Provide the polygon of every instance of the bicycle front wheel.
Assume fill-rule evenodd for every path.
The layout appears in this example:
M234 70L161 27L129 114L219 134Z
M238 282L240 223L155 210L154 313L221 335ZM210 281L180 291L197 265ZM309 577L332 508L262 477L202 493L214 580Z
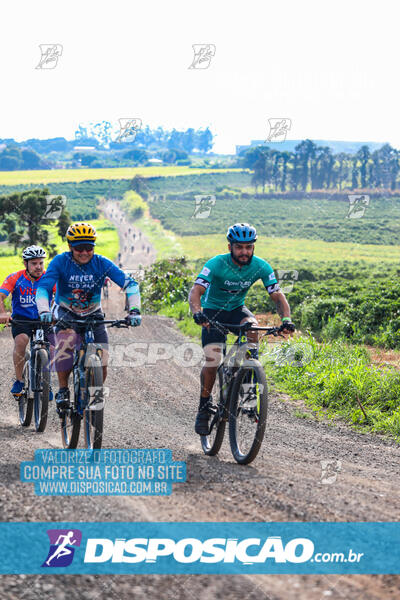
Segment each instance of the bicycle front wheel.
M88 449L100 449L102 444L104 406L103 389L103 375L101 362L99 356L93 355L89 360L89 365L86 371L86 399L87 403L84 412L85 434L85 444Z
M222 369L218 369L216 380L213 390L213 397L217 399L218 404L212 408L215 412L212 416L210 424L210 430L209 434L205 436L201 436L202 449L206 455L213 456L217 454L221 448L224 437L227 418L227 402L224 403L222 398L223 380Z
M81 416L75 411L71 408L63 412L61 419L61 433L62 441L64 448L69 449L74 449L77 447L79 438L81 420Z
M34 412L35 428L37 432L42 432L45 430L47 422L49 398L50 382L49 359L48 353L43 347L35 352L35 364L34 375L35 379L34 394Z
M253 359L251 366L240 367L233 385L229 419L229 435L232 454L239 464L248 464L256 458L264 437L266 425L268 398L266 377L261 364Z
M33 410L33 400L30 396L30 374L29 376L30 368L30 352L27 350L25 354L25 360L23 370L23 374L24 388L23 392L18 401L19 417L20 424L25 427L29 426L31 422L32 418Z

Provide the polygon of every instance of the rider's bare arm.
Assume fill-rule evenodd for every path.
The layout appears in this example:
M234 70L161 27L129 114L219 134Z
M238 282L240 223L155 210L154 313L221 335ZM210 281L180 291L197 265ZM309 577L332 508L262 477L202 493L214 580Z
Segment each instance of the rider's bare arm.
M0 323L5 324L3 323L8 323L10 316L8 312L7 314L4 304L4 299L8 296L2 292L0 292Z
M290 318L290 307L288 303L284 293L280 290L270 294L270 298L273 300L276 305L277 311L281 319L286 317Z
M206 289L204 286L198 284L194 284L191 289L189 293L189 304L192 315L200 311L201 311L201 296L205 293Z

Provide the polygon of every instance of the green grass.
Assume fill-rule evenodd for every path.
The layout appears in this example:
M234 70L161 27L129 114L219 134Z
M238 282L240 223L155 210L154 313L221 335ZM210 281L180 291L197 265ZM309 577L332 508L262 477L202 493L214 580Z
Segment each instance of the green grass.
M156 250L157 254L157 259L182 256L185 252L180 237L171 232L165 230L158 221L148 216L144 216L135 221L135 226L139 228L149 239Z
M188 302L183 301L177 302L172 306L166 306L157 313L174 319L175 319L177 326L184 334L193 338L199 342L201 339L201 327L194 322L190 312Z
M163 167L138 167L86 169L63 169L41 170L17 171L0 171L0 185L13 185L31 183L41 184L55 182L79 182L88 180L109 179L131 179L136 175L140 175L144 177L154 177L159 176L164 177L182 175L200 174L204 173L237 172L242 171L242 169L210 169L190 168L186 166L167 166Z
M112 223L104 219L100 219L91 221L98 233L98 239L96 247L96 252L114 260L118 254L119 248L119 240L117 231ZM20 254L16 255L12 254L8 256L0 256L0 284L4 281L5 277L11 273L24 268ZM58 253L68 251L68 245L57 235L55 225L48 228L53 231L52 241L57 244ZM13 251L5 246L2 251ZM46 265L49 263L46 260Z
M313 337L305 337L285 342L278 347L265 345L261 347L261 360L269 377L273 379L278 390L289 394L294 398L304 400L307 407L311 408L316 417L340 418L353 425L360 427L362 431L380 433L392 436L396 441L400 441L400 372L391 367L379 368L373 365L366 349L359 346L351 346L343 340L336 340L330 343L318 344ZM360 401L367 415L366 419L357 401Z
M372 265L378 262L388 263L392 265L400 263L400 247L391 245L357 244L349 242L325 242L317 240L285 238L274 238L260 236L256 243L256 255L268 261L274 267L276 263L281 268L291 268L294 262L319 262L336 263L340 261L346 261L352 264L362 260ZM227 243L225 233L193 236L180 236L164 229L158 221L148 216L135 222L138 227L143 230L157 250L158 258L165 258L184 254L191 260L202 258L206 260L217 254L228 252Z

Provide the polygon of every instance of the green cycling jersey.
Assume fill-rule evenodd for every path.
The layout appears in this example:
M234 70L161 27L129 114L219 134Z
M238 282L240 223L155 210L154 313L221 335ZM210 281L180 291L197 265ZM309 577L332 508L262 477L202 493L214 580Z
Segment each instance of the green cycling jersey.
M196 279L195 283L201 285L206 288L206 292L202 295L201 302L202 307L230 311L244 304L245 298L250 287L257 281L261 279L270 294L280 289L273 270L269 263L259 257L253 256L250 264L241 266L237 265L232 259L230 253L215 256L206 262Z

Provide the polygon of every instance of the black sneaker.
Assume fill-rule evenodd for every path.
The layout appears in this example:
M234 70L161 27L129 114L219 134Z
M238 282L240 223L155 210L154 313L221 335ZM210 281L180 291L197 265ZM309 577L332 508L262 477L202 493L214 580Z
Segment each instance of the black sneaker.
M58 411L61 411L66 410L70 408L70 396L69 389L65 387L61 388L60 388L56 395L56 407Z
M203 403L201 398L198 411L195 422L195 432L199 435L209 435L209 420L213 413L212 408L212 399L211 397L204 402Z

